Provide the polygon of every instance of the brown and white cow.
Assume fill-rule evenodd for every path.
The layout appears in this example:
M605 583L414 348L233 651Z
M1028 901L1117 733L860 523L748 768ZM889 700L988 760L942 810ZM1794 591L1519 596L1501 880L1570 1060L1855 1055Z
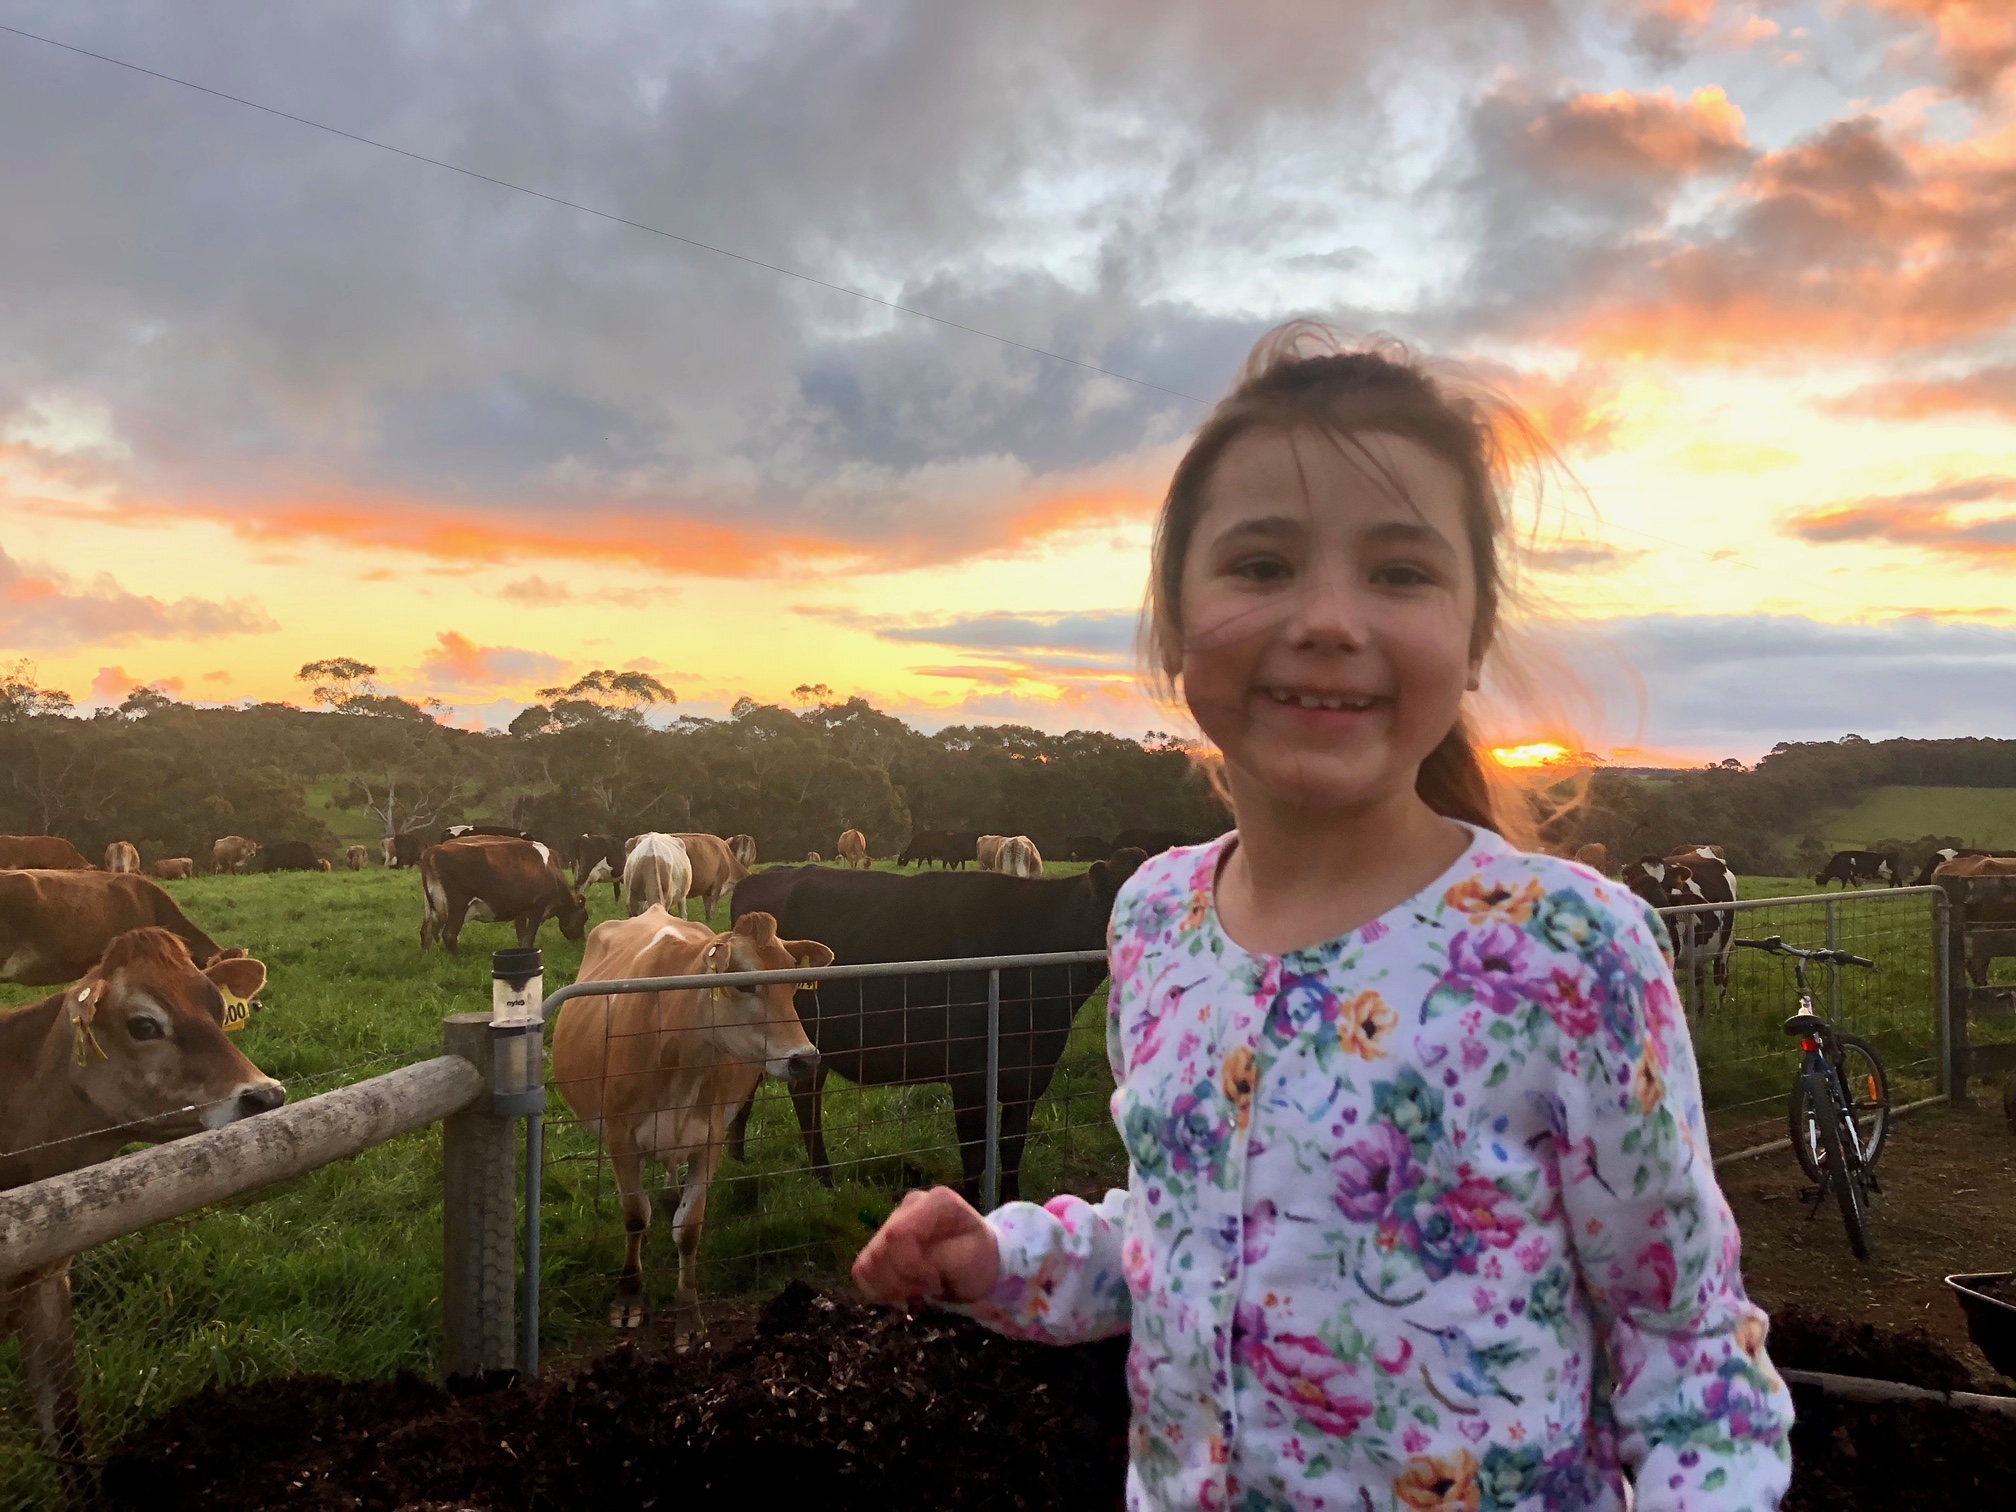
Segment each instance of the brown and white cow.
M981 870L991 871L996 869L995 862L1001 847L1009 837L1004 835L992 834L983 834L977 837L975 849L975 862Z
M0 979L28 985L47 985L75 980L90 970L113 939L129 931L149 926L160 926L180 938L199 965L206 965L220 953L216 942L184 915L174 899L153 881L135 875L71 870L25 870L0 873Z
M361 845L352 845L346 848L345 857L348 868L355 873L365 869L368 862L368 851L366 847Z
M615 1328L639 1328L645 1319L641 1252L652 1214L642 1166L648 1156L668 1172L662 1204L683 1161L687 1175L671 1220L680 1261L673 1327L675 1345L700 1333L695 1267L711 1180L722 1155L727 1123L752 1098L766 1073L809 1092L820 1060L795 1011L793 981L770 985L579 997L563 1003L554 1025L551 1078L570 1107L608 1148L625 1221L626 1254L610 1319ZM832 950L814 941L779 940L773 916L752 911L725 934L671 915L656 904L636 917L600 924L589 936L577 982L767 970L813 970L832 963Z
M693 867L683 839L663 832L648 832L630 838L623 876L623 888L628 897L627 913L633 918L655 904L684 917L688 895L692 891Z
M1602 842L1592 842L1580 846L1575 850L1572 859L1603 875L1608 875L1608 855L1607 848Z
M710 921L718 900L731 891L735 884L750 875L749 867L737 858L731 843L711 834L695 832L683 832L674 836L685 844L691 868L690 897L702 900L706 918ZM753 840L750 847L753 855Z
M579 941L585 933L587 910L585 899L572 889L547 847L540 842L501 837L471 837L428 847L419 855L423 892L422 952L438 937L451 955L459 953L459 933L468 921L514 923L520 945L531 947L545 918L555 917L565 938Z
M0 869L42 869L91 870L93 865L71 842L59 836L41 835L0 835Z
M148 866L148 873L155 878L185 880L192 878L195 873L195 864L193 858L187 857L160 858Z
M111 939L80 982L39 1002L0 1014L0 1189L13 1188L108 1159L132 1141L158 1142L225 1125L282 1104L285 1090L244 1056L224 1032L227 993L241 1002L257 995L267 976L263 964L234 952L199 971L180 937L150 926ZM0 1340L19 1336L38 1426L74 1507L87 1506L90 1492L76 1388L68 1258L22 1273L0 1276Z
M994 854L992 869L1006 875L1028 878L1041 878L1043 874L1043 858L1032 840L1026 836L1019 835L1005 838Z
M104 870L111 873L138 874L141 870L138 848L130 842L116 839L108 845L104 857Z
M1965 922L1968 927L1965 969L1974 986L1986 986L1990 964L1997 957L2016 956L2016 858L1979 855L1956 858L1938 865L1933 874L1935 881L1962 880L1968 883Z
M815 850L813 851L808 851L806 857L806 862L810 864L817 864L822 862L822 857L820 853Z
M836 859L843 865L864 870L870 869L872 864L865 835L857 829L850 828L842 832L836 844Z
M745 832L728 837L726 843L733 858L746 872L755 866L757 849L755 838Z
M236 835L228 835L215 840L212 849L212 870L216 873L242 873L250 870L250 865L261 849L258 842Z

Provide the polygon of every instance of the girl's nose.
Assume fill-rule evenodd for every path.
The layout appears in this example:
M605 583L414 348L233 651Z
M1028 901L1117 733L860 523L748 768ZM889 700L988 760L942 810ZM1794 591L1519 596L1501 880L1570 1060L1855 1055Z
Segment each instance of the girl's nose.
M1362 649L1368 640L1364 599L1355 582L1344 574L1322 573L1306 578L1291 609L1290 638L1297 646L1312 650L1345 651Z

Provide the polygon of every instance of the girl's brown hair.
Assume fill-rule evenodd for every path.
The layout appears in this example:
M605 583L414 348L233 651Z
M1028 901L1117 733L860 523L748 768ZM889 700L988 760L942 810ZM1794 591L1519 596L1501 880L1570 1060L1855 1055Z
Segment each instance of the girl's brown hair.
M1193 532L1208 505L1211 476L1231 442L1252 429L1313 431L1329 437L1370 474L1404 496L1399 483L1358 438L1380 432L1411 439L1454 468L1462 480L1464 521L1476 577L1476 611L1471 632L1471 654L1481 660L1498 641L1504 608L1514 596L1514 562L1520 543L1512 534L1506 502L1517 474L1538 471L1554 454L1537 428L1512 402L1448 369L1439 375L1396 340L1385 338L1348 348L1326 326L1296 320L1267 333L1251 352L1236 384L1200 428L1175 471L1155 529L1150 582L1142 623L1143 650L1164 696L1174 697L1183 657L1181 579ZM1506 779L1480 746L1467 698L1464 713L1419 768L1416 791L1431 808L1445 816L1497 831L1522 846L1536 843L1539 823L1530 794ZM1230 806L1221 772L1213 768L1213 782Z

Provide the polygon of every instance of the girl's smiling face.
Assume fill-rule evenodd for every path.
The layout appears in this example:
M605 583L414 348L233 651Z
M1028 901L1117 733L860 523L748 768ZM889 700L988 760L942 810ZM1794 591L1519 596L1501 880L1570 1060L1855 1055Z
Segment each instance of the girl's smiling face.
M1316 430L1253 429L1231 441L1210 475L1206 507L1190 539L1181 576L1181 690L1202 731L1222 750L1233 787L1288 807L1328 809L1363 806L1412 791L1420 765L1456 724L1464 691L1475 686L1484 646L1472 644L1478 594L1460 473L1420 444L1392 433L1368 433L1340 442Z

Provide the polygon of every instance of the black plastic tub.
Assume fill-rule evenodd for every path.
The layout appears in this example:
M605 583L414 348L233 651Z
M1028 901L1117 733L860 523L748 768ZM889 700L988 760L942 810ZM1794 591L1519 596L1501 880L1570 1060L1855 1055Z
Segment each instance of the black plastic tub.
M1999 1373L2016 1380L2016 1272L1947 1275L1945 1281L1954 1291L1966 1317L1970 1338Z

